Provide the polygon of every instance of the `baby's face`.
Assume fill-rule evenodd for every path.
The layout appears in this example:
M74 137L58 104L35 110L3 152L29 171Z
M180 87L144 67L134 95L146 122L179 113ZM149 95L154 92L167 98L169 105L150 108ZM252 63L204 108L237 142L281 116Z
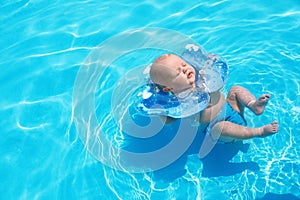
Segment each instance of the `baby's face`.
M194 68L179 57L175 55L171 54L167 54L160 57L155 61L151 67L151 78L155 83L160 85L171 89L175 94L195 87L196 77L196 73Z

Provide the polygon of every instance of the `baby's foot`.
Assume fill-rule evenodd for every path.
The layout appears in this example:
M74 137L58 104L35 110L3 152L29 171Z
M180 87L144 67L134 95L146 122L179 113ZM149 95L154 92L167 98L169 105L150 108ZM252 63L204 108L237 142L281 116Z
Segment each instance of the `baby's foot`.
M260 129L259 127L260 131L260 137L265 137L273 134L278 132L278 123L276 120L271 123L261 127Z
M270 97L270 95L268 94L264 94L260 96L257 100L253 100L248 103L248 107L257 115L258 115L262 114L268 101Z

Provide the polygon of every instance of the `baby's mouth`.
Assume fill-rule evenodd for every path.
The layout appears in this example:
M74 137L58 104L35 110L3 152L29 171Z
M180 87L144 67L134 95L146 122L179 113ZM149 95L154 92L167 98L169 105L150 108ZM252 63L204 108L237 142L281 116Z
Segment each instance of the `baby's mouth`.
M189 72L187 76L188 79L193 77L193 72Z

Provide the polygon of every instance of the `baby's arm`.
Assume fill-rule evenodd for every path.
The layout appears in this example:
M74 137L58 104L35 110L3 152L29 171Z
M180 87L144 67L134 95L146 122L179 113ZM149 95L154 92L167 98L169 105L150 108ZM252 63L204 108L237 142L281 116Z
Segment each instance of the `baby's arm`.
M210 123L214 118L218 116L218 115L222 109L226 102L224 95L220 92L216 92L212 94L211 95L211 101L207 108L201 112L200 117L200 123Z

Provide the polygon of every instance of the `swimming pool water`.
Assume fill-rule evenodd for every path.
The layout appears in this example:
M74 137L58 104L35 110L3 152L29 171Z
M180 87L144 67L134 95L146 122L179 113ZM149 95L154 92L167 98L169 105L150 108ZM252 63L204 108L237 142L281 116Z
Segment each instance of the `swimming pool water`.
M187 2L174 0L165 2L155 1L50 1L6 1L0 4L0 68L1 93L0 108L1 124L0 145L0 199L203 199L293 199L300 198L300 147L299 143L300 79L299 66L300 56L300 3L296 0L276 2L270 0L245 2L235 0L202 2L191 1ZM194 154L178 161L176 165L154 173L128 173L114 169L103 164L86 149L80 138L79 132L74 121L74 90L78 75L89 57L101 43L122 32L150 27L161 28L178 32L195 40L207 51L222 55L229 63L229 77L224 91L235 85L243 85L258 97L262 93L271 93L271 99L263 115L257 116L247 111L246 116L249 126L260 126L277 119L280 126L279 133L263 139L253 139L230 146L217 145L209 156L201 160ZM95 111L101 125L111 140L119 140L119 130L109 109L111 100L107 96L113 92L123 75L138 64L149 63L159 52L138 49L115 60L104 73L97 85ZM110 155L113 161L115 155L113 151ZM162 37L166 41L171 39Z

